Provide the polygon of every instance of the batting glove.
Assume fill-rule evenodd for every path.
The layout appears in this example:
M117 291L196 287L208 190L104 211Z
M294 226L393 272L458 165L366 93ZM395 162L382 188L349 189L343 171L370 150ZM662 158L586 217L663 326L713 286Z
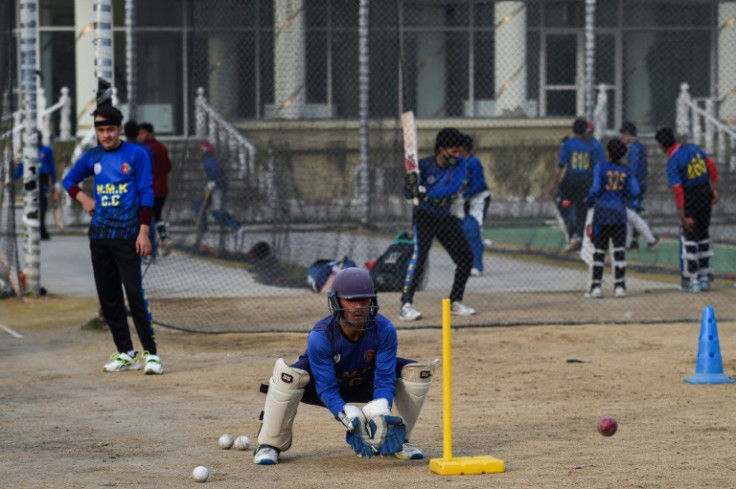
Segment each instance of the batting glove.
M372 457L374 453L371 443L370 436L367 429L365 416L359 407L354 405L347 404L343 407L343 411L339 415L340 421L344 424L347 429L346 436L346 441L357 454L362 457Z
M371 440L371 444L375 453L384 456L390 456L402 450L406 435L406 429L402 418L398 416L394 416L390 414L390 408L386 399L377 399L367 404L363 407L363 413L367 420L367 425Z

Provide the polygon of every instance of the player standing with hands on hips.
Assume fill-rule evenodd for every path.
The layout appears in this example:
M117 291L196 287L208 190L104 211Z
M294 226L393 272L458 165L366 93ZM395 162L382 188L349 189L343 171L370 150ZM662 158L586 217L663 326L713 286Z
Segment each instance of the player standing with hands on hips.
M672 128L667 127L659 129L654 135L661 150L668 158L666 170L669 184L673 191L680 224L681 252L681 291L697 292L710 290L710 282L712 273L711 260L713 255L709 233L712 205L718 202L719 195L717 189L718 175L715 163L695 144L678 145Z
M468 184L467 161L459 156L464 137L456 128L444 128L437 134L435 144L435 155L423 158L419 162L420 179L416 182L416 175L411 173L407 174L404 191L404 198L418 200L418 204L413 207L413 230L415 245L414 254L408 266L401 299L402 304L399 319L404 320L417 320L423 315L414 308L412 302L424 270L433 240L435 236L448 253L456 266L450 298L452 304L451 313L459 315L472 315L477 311L461 303L473 263L473 253L458 220L451 212L451 206Z
M72 199L77 200L92 217L88 232L95 283L103 316L110 328L117 351L111 357L112 361L104 365L103 370L109 372L141 369L137 353L133 348L127 318L123 289L127 297L136 330L143 347L144 370L146 374L163 374L163 367L157 351L149 308L142 288L141 258L151 254L151 243L149 238L153 201L151 161L143 147L120 140L123 116L119 110L111 105L106 92L98 100L97 109L93 112L95 131L100 144L86 152L76 163L63 180L63 186ZM94 198L87 195L78 185L90 175L94 178Z
M397 356L397 333L391 321L378 313L379 306L373 282L367 271L353 267L341 270L334 278L328 300L330 315L317 322L308 335L306 351L290 366L282 359L277 360L268 386L266 403L261 416L262 423L258 435L258 447L254 453L254 464L269 465L278 463L280 454L290 448L292 441L292 425L300 402L325 407L346 429L346 441L359 456L393 455L400 459L421 459L425 454L409 439L429 390L438 360L423 365ZM398 415L391 415L392 404ZM354 403L366 403L361 407Z
M625 277L626 269L626 226L627 220L626 205L627 199L639 197L640 191L636 178L627 166L623 165L621 160L627 151L626 145L619 139L612 139L607 145L608 160L595 166L593 184L586 199L586 205L594 208L590 242L594 245L590 288L586 298L598 298L602 296L601 288L605 256L610 241L612 245L614 280L614 292L616 297L625 297L626 293Z

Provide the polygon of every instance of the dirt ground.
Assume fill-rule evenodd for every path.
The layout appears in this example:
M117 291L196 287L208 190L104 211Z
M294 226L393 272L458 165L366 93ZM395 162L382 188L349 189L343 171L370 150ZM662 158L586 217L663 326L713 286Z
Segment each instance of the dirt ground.
M157 337L166 372L163 376L145 376L141 371L109 374L100 369L114 348L109 332L79 328L96 308L94 299L44 298L20 301L0 301L0 322L22 335L20 339L0 330L0 486L10 488L188 487L196 484L190 476L195 465L210 467L209 487L230 488L454 488L649 488L736 487L736 385L690 385L681 380L694 374L700 324L533 326L455 329L452 333L452 372L453 456L491 455L506 461L505 474L440 476L430 471L428 459L408 462L390 458L358 459L345 443L342 426L323 409L301 405L294 425L294 444L277 466L253 466L252 451L221 450L216 443L223 432L256 438L264 396L258 392L259 384L269 378L275 358L293 359L305 349L305 333L268 333L201 335L159 329ZM442 374L440 370L412 438L430 458L442 458ZM442 338L440 329L399 330L399 355L424 360L441 357ZM717 321L725 374L736 375L736 323ZM603 414L615 417L621 423L617 434L607 439L596 432L596 422Z

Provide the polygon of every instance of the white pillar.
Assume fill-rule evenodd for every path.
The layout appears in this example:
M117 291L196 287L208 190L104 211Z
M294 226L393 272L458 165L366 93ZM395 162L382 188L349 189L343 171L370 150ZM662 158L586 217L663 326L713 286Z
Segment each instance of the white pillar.
M95 70L94 21L93 0L74 0L75 20L75 34L76 38L75 49L75 67L76 93L74 99L77 118L77 125L76 134L81 137L90 131L93 127L93 121L89 114L95 109L96 90L97 86L94 74Z
M524 2L518 1L497 1L495 5L494 53L495 75L494 85L495 115L500 116L515 114L520 115L525 113L527 88L526 49L527 32L526 27L526 6ZM478 64L485 60L476 60Z
M736 124L736 68L733 63L734 53L736 49L736 1L725 1L718 4L718 97L720 101L718 118L730 125Z
M274 0L274 57L277 61L274 65L274 88L275 116L282 118L298 118L306 101L306 61L305 6L304 0Z
M136 26L136 17L135 0L125 0L125 21L126 43L125 55L126 61L126 77L128 104L128 120L137 120L137 65L136 60L137 56L136 39L137 35L135 30Z

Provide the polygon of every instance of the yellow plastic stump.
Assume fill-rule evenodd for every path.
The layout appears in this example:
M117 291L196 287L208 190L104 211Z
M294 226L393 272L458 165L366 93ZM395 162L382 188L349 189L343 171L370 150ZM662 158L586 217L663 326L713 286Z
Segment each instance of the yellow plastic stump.
M450 299L443 299L442 307L443 317L443 440L443 458L430 459L430 470L440 475L471 475L495 473L501 473L505 471L505 465L503 461L491 456L453 457L452 452L452 427L451 404L451 309Z

